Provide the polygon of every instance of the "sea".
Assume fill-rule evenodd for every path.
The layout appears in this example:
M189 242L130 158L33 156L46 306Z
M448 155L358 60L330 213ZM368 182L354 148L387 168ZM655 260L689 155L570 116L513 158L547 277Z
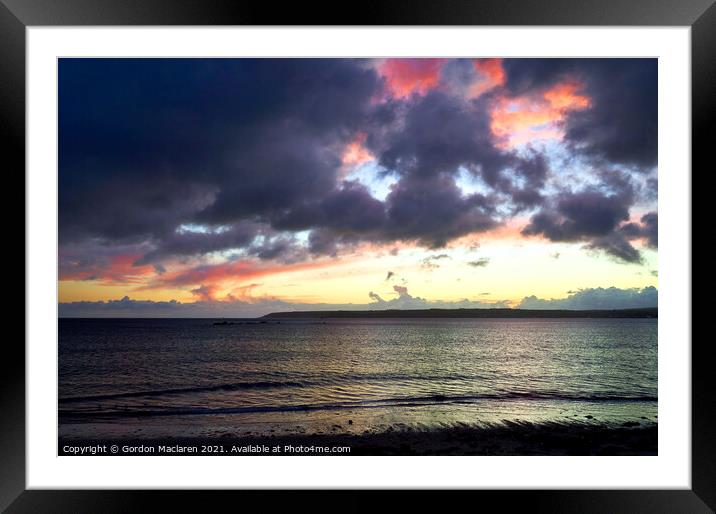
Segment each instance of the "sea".
M512 422L620 425L630 422L644 424L658 423L657 319L297 319L293 320L135 319L59 319L58 436L77 439L246 436L347 433L364 434L398 429L421 430Z

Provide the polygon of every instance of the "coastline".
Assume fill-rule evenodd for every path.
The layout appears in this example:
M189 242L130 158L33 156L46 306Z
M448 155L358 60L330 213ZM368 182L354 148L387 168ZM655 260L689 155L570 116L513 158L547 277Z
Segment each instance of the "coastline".
M256 320L307 319L382 319L408 318L498 318L519 319L546 318L550 319L561 318L569 319L580 318L613 318L658 319L658 306L647 308L574 310L566 309L521 309L517 308L443 309L436 308L428 309L341 310L309 311L286 311L269 313Z
M134 438L103 440L64 438L58 439L58 455L178 455L213 456L270 455L344 455L396 456L419 455L528 456L548 455L577 456L597 455L612 456L658 455L658 427L656 423L643 424L625 423L621 426L602 426L583 423L556 423L505 422L488 426L474 426L466 425L426 430L410 430L390 428L386 431L357 434L344 433L238 437L228 434L213 438ZM105 448L93 454L91 448ZM118 447L116 454L109 449L114 446Z

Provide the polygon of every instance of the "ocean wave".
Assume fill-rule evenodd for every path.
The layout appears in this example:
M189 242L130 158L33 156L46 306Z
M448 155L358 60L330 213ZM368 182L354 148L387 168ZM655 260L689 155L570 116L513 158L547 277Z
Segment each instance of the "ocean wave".
M63 397L57 401L61 404L65 403L88 402L127 398L154 397L183 394L262 389L300 388L311 387L346 385L358 382L374 382L378 383L399 381L412 382L441 382L470 381L484 379L484 376L464 376L453 375L449 376L393 374L347 374L349 375L316 377L304 380L277 380L247 381L180 388L173 388L150 390L128 391L117 393Z
M67 397L57 399L60 404L67 403L88 402L128 398L152 397L183 394L223 391L229 391L249 389L264 389L290 387L308 387L316 384L304 381L259 381L255 382L240 382L194 387L153 390L136 391L107 394Z
M604 402L657 402L657 396L598 395L584 395L557 393L536 393L508 392L507 393L470 395L445 395L439 394L408 397L400 397L358 401L349 401L329 403L290 405L279 405L223 407L193 407L139 408L127 406L117 407L113 409L59 409L60 418L104 418L193 415L219 415L303 411L336 410L370 408L409 407L453 403L457 404L474 403L482 401L541 401Z

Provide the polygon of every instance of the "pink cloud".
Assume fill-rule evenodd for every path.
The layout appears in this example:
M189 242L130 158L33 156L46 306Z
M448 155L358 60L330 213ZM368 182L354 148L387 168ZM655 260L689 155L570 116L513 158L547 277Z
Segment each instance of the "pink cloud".
M576 81L569 80L555 85L545 91L535 95L516 97L501 96L495 102L491 110L491 129L500 146L504 148L511 148L538 140L554 139L559 141L564 137L563 126L566 116L572 111L585 109L591 106L591 98L581 93L583 85Z
M485 59L473 59L473 66L479 78L471 86L469 92L469 96L473 98L479 96L485 92L493 88L504 84L506 79L506 75L502 65L502 59L492 58Z
M95 280L100 284L105 285L128 284L141 284L149 277L157 273L152 265L137 266L133 264L143 255L139 254L121 254L102 258L90 263L75 263L72 257L64 257L63 265L60 269L59 276L59 281L84 281Z
M375 157L365 146L367 134L363 132L358 132L353 139L344 149L342 156L342 162L344 166L356 166L375 159Z
M378 72L385 78L388 91L393 97L402 98L417 94L423 95L438 85L440 78L440 71L446 59L387 59L378 67Z

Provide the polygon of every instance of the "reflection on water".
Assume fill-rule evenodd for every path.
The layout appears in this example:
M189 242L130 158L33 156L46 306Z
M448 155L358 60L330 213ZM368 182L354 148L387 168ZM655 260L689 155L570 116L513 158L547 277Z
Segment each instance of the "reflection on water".
M386 427L427 428L455 424L518 420L555 420L610 424L636 419L654 423L657 413L657 321L649 319L583 320L486 319L362 320L300 321L214 325L212 320L69 320L59 320L59 387L60 435L81 437L130 436L181 436L227 434L346 432L378 431Z

